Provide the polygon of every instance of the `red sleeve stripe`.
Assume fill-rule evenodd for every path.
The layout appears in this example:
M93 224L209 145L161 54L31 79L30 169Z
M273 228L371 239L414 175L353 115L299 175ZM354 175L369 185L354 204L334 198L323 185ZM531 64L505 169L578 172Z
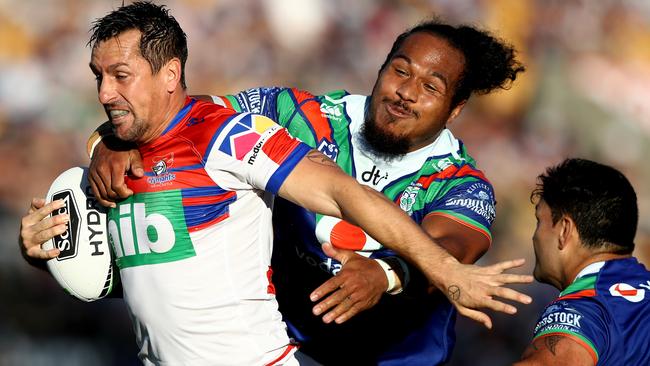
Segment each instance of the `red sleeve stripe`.
M418 179L418 183L422 184L423 188L426 189L436 180L441 180L453 178L467 177L469 176L478 178L483 180L487 182L488 181L484 174L480 171L475 169L469 165L465 164L459 168L456 166L451 166L441 172L426 176L421 177Z

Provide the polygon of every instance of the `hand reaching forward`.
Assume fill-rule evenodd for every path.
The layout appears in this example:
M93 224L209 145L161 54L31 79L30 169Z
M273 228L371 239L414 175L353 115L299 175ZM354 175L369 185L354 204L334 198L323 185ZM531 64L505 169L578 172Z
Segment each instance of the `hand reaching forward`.
M343 323L359 313L377 304L389 284L382 267L374 260L364 257L350 250L338 249L326 242L322 247L325 254L340 262L342 267L338 274L324 283L312 292L310 299L315 302L321 300L313 309L314 315L320 315L327 311L323 318L323 322L328 323L334 321L338 324Z
M525 259L505 261L488 266L467 265L456 262L446 272L443 284L437 287L442 290L456 308L460 314L483 324L489 329L493 328L490 316L476 309L489 309L514 315L518 310L514 306L495 299L500 298L519 302L525 304L530 304L533 300L528 296L512 289L502 286L506 284L529 283L533 282L533 276L504 273L506 270L519 267L525 263Z

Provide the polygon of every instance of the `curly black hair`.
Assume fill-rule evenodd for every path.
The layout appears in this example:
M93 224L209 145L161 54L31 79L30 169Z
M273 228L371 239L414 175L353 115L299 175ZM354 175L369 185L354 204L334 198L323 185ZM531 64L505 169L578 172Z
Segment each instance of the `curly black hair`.
M466 25L455 26L444 23L438 19L432 19L423 22L404 32L397 37L386 59L380 68L379 73L383 71L408 37L414 33L423 32L429 33L444 39L453 47L460 51L465 57L465 66L451 102L453 107L468 99L472 93L481 94L487 94L497 88L508 89L516 78L518 73L525 71L525 67L516 59L515 51L513 47L502 40L494 37L489 32Z
M94 21L90 31L91 35L88 43L93 49L99 43L117 36L124 32L135 29L141 31L140 50L141 54L151 66L153 74L157 73L165 63L175 57L181 61L181 85L185 90L186 86L184 69L188 55L186 35L174 17L169 14L169 10L163 5L157 5L147 1L142 1L123 6L101 18Z
M554 224L564 215L571 217L575 223L580 238L584 246L595 249L602 248L610 252L628 254L634 250L634 242L638 221L637 197L631 184L621 172L611 167L585 159L574 158L565 160L556 166L548 168L545 173L538 176L538 184L531 194L531 201L542 200L549 206Z

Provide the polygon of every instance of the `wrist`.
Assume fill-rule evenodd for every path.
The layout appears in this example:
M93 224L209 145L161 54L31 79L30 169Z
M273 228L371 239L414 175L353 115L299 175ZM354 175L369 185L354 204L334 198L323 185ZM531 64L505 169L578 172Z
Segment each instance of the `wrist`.
M402 282L400 278L397 274L395 270L385 261L381 259L374 259L380 266L384 272L386 276L388 284L385 292L391 295L395 295L400 293L403 291L403 287Z

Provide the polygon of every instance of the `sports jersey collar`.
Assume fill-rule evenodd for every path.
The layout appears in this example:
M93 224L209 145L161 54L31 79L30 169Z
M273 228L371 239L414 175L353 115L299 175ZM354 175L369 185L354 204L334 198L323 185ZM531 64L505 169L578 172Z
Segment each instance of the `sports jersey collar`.
M588 265L579 272L573 282L574 282L583 277L589 275L594 274L599 272L605 264L607 262L603 261L599 261L601 262L595 262Z
M185 101L184 107L178 112L171 122L163 132L160 136L163 136L175 128L178 124L187 114L195 103L197 100L188 96Z

